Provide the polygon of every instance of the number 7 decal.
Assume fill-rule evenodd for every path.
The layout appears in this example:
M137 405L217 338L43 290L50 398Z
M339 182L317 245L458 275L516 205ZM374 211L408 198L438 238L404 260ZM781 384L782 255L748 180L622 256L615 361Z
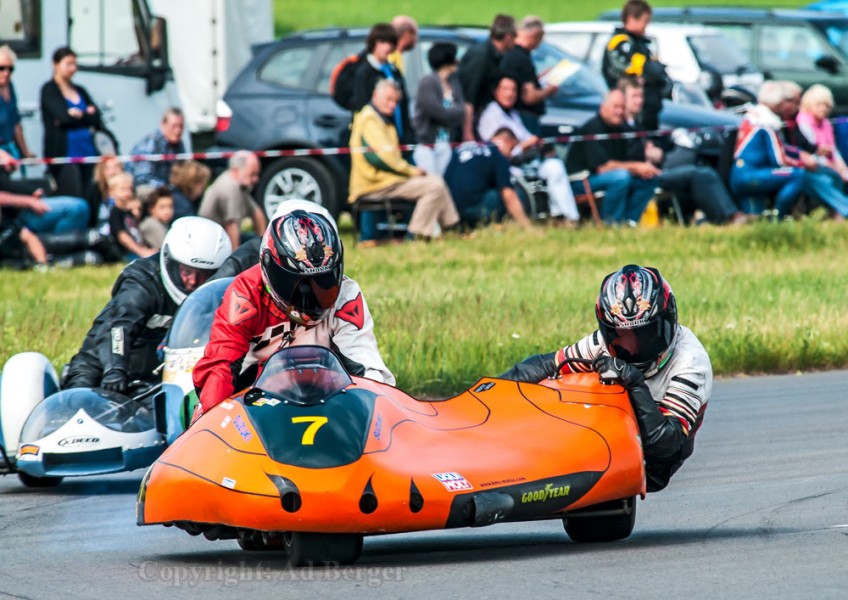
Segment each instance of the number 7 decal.
M319 429L328 422L328 418L323 416L303 416L299 417L292 417L292 424L305 423L311 423L306 429L301 440L302 445L313 445L315 436Z

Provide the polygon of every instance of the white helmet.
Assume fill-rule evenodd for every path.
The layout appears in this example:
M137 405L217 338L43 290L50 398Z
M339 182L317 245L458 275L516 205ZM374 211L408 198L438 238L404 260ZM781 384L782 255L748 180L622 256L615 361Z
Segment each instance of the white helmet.
M335 220L326 208L314 202L303 199L293 199L285 200L278 205L274 213L269 221L269 223L280 217L287 215L296 210L301 210L310 213L315 213L324 217L333 227L338 235L338 227Z
M177 305L181 305L187 295L209 279L214 272L219 269L232 252L231 242L225 230L218 224L208 219L194 216L180 218L173 222L164 239L160 255L160 272L165 289Z

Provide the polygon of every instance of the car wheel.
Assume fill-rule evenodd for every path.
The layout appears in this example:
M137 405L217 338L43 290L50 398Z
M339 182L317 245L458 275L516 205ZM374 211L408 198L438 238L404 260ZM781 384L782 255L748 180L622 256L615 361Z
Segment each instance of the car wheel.
M326 208L335 219L340 211L340 200L336 196L333 178L327 168L316 159L290 158L281 158L264 167L259 184L260 202L269 218L273 215L278 205L287 199L303 199L314 202Z
M62 477L36 477L20 471L18 473L18 477L22 484L27 487L40 488L54 487L59 485L63 479Z
M615 541L626 538L631 534L635 524L636 504L635 497L595 505L571 512L563 520L565 531L574 542L587 543Z

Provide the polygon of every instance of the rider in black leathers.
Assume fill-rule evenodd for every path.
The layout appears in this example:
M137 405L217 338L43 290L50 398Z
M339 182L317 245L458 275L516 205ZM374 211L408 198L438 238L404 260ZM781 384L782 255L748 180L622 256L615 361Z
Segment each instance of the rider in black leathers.
M175 222L166 236L162 252L133 262L124 269L113 286L110 300L96 317L79 350L67 366L61 382L62 389L85 387L100 387L123 394L132 380L154 383L158 380L154 371L161 361L157 358L157 348L165 336L178 306L187 295L210 277L232 252L226 231L214 222L198 217L185 217Z

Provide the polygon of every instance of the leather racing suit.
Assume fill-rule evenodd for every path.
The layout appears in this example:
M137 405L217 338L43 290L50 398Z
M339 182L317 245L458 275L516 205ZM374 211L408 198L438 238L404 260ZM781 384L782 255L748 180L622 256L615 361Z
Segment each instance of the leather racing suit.
M290 320L274 303L265 289L260 266L256 265L237 276L225 293L222 303L215 313L209 342L202 357L194 368L193 378L204 413L236 391L240 375L253 365L262 364L281 347L297 345L316 345L330 348L338 354L344 366L350 373L394 385L395 378L383 362L373 331L373 320L358 283L344 276L336 304L326 317L314 327L292 326Z

